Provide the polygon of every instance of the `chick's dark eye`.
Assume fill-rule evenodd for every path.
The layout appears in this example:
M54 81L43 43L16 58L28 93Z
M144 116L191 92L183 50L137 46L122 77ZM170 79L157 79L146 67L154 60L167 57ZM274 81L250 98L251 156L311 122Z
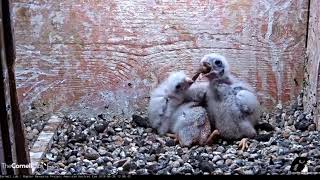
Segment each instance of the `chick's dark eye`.
M181 88L181 84L177 84L179 85L176 85L176 89L180 89Z
M222 62L220 60L216 60L215 62L215 66L216 64L219 68L220 67L222 66Z

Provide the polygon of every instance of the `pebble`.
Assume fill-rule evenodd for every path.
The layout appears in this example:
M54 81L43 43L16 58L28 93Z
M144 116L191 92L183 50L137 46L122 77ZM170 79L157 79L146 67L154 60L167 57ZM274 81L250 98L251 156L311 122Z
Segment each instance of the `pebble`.
M223 173L224 172L220 169L215 169L214 172L214 174L218 175L222 175Z
M85 154L84 157L87 159L91 160L95 160L100 157L99 153L95 150L93 148L89 148Z
M316 131L316 125L314 124L312 124L308 126L308 131Z
M262 174L290 174L289 168L294 158L298 156L305 156L310 158L309 171L320 171L319 162L317 158L320 157L319 147L320 133L315 131L315 125L311 123L313 118L308 114L302 111L301 106L298 106L294 109L287 109L287 107L282 107L275 113L265 113L262 117L264 122L272 122L277 120L285 123L283 128L277 127L272 131L268 131L269 136L264 141L250 140L250 148L243 152L238 149L237 141L231 142L220 140L216 143L210 146L203 146L195 145L191 147L182 147L174 142L172 138L157 135L153 129L144 127L143 122L133 122L133 119L122 119L116 116L111 118L106 114L96 116L93 119L74 116L72 120L64 123L62 127L54 137L52 146L45 155L44 160L48 162L46 168L40 167L35 174L61 174L66 173L66 175L91 174L126 175L158 175L181 174L185 175L220 174L226 175L241 174L249 175ZM30 132L25 135L31 134L35 128L39 130L40 125L28 124L26 131ZM299 123L309 123L307 128L299 128ZM265 135L266 132L262 131L258 133ZM102 130L104 125L108 125ZM34 138L32 134L29 138ZM148 119L141 117L144 120Z
M77 157L73 155L74 156L70 156L68 160L67 159L68 163L73 163L77 162Z
M123 159L119 160L112 164L116 167L120 167L124 165L123 164L128 160L126 159Z
M242 156L245 157L249 157L250 155L250 153L246 151L242 153Z
M62 167L60 168L65 168L66 167L65 164L61 163L58 163L58 166Z
M178 168L177 172L178 170L178 173L186 174L187 173L192 173L194 171L192 166L188 163L184 163L184 165L182 167Z
M218 152L219 152L223 153L225 150L226 149L222 146L220 146L215 150Z
M234 162L230 159L227 159L225 162L226 165L229 166Z
M138 126L146 128L150 126L149 125L148 120L138 115L134 114L133 116L132 114L132 121L138 125Z
M314 170L316 172L320 172L320 165L319 165L315 167Z
M213 164L209 162L204 161L200 163L199 168L204 172L213 172L214 170L214 165Z
M148 175L148 170L146 169L140 169L136 171L137 175Z
M102 166L98 166L97 169L98 172L100 172L104 170L104 167Z
M123 151L120 152L120 157L123 158L127 157L126 156L125 152Z
M104 159L106 158L100 157L98 159L97 158L95 162L99 165L100 165L104 164L105 160Z
M223 165L224 164L224 160L220 160L215 163L218 165Z
M290 131L289 130L285 130L283 133L283 137L286 139L289 138L290 134Z
M100 133L104 132L105 128L106 130L107 124L99 123L94 125L94 129L99 133Z
M39 130L37 129L33 129L32 132L34 135L38 135L39 134Z
M51 161L56 161L57 160L57 156L56 156L51 153L47 153L46 156L47 159Z
M84 159L83 162L85 165L86 166L92 166L93 164L90 160L86 159Z
M106 155L108 151L105 149L107 148L101 147L98 149L98 151L101 156L105 156Z
M26 139L30 141L33 140L34 136L32 133L27 133L26 138Z
M138 160L136 163L137 167L139 168L143 168L145 166L145 162L142 160Z
M215 155L212 160L214 162L215 162L221 159L221 156L217 155Z
M50 152L54 155L58 155L59 153L58 149L57 148L53 148Z
M232 148L229 149L225 152L228 154L236 154L236 150Z
M175 161L172 163L172 167L177 168L180 166L180 162L179 161Z
M289 126L293 125L294 121L292 116L289 116L288 118L287 125Z
M294 116L296 118L302 113L299 111L295 111Z
M244 173L242 174L247 175L254 175L254 172L251 170L246 170L242 172Z
M107 167L112 167L112 165L113 165L111 161L107 162L106 166L107 164Z
M125 162L122 167L123 167L124 172L125 171L128 171L137 169L137 165L129 160L130 161Z
M298 122L294 125L297 130L299 130L303 131L308 130L308 128L311 123L310 122L306 122L302 121L303 122Z

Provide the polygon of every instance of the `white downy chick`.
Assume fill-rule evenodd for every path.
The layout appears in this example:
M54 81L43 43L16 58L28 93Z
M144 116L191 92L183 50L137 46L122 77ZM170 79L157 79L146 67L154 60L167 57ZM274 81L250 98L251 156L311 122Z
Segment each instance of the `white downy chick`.
M151 92L150 100L148 108L148 113L149 121L152 127L156 129L160 135L165 135L163 134L168 133L172 124L171 116L175 110L179 107L179 105L183 103L185 98L185 93L194 81L186 75L182 70L178 72L174 72L170 74L168 78L161 83L158 87Z
M190 146L195 144L204 145L206 142L211 132L210 122L205 108L198 105L198 103L192 102L181 104L178 108L174 113L172 117L174 123L172 127L173 129L172 130L176 135L180 145L183 146Z
M242 138L251 138L255 137L257 133L254 127L258 122L260 118L260 104L252 88L247 84L237 79L230 74L229 65L225 57L218 54L213 53L204 56L201 61L202 65L210 70L209 72L203 75L210 81L209 88L207 92L207 99L208 107L207 109L211 123L219 132L220 136L225 139L236 140ZM246 139L244 139L239 143L243 150L247 146Z

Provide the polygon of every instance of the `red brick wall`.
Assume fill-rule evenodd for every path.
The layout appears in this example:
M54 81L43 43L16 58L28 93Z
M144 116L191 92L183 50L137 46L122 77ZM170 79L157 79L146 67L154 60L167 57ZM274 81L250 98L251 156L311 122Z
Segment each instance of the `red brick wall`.
M307 0L273 0L267 1L245 0L184 0L178 1L156 0L141 0L137 1L121 0L70 0L66 1L62 0L53 1L13 0L13 15L16 39L17 57L16 71L19 97L22 111L27 113L33 103L40 105L44 103L46 111L66 109L67 107L88 108L93 111L108 106L109 112L129 114L138 109L145 107L149 90L153 87L171 71L184 69L193 74L196 65L204 54L212 52L218 52L225 55L229 60L233 70L236 75L248 81L256 88L263 103L268 108L278 102L287 102L299 92L303 78L303 56L305 44L307 17Z
M307 82L306 91L306 95L304 101L305 105L305 109L310 112L312 111L316 114L316 121L318 121L318 129L320 129L320 123L319 118L320 110L319 105L316 110L316 105L320 103L320 80L319 78L320 74L319 70L320 56L320 36L319 38L320 30L320 1L316 0L311 0L310 3L309 27L308 31L307 50L307 54L308 60L306 66L307 70L306 77Z

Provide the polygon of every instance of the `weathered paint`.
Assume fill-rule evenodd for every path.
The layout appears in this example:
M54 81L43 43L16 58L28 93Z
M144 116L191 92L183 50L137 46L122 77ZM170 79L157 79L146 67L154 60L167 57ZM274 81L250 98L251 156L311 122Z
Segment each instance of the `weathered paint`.
M225 55L229 60L235 74L251 83L256 89L264 106L269 107L279 102L284 103L293 98L300 91L303 78L303 57L306 33L307 15L307 0L270 0L266 1L244 0L183 0L179 1L171 0L140 0L136 1L122 0L84 0L52 1L14 0L13 14L16 37L17 57L17 64L16 68L20 103L24 113L28 113L32 103L45 103L48 111L60 110L74 107L78 110L85 109L108 111L115 114L121 113L129 115L136 110L143 110L148 102L149 91L171 71L180 70L187 70L191 76L195 71L195 67L203 55L212 52L218 52Z
M308 32L307 49L307 53L306 74L306 93L304 98L305 110L311 112L313 111L316 115L314 116L317 123L317 127L320 131L320 110L319 106L320 100L320 77L319 79L320 73L319 69L320 57L320 36L319 38L320 30L320 1L316 0L310 0L310 6L309 25Z
M30 151L30 161L32 170L32 174L34 174L35 170L40 166L40 163L43 157L47 151L51 146L53 141L53 136L56 134L57 130L61 125L63 121L62 119L55 115L54 115L52 116L51 116L44 128L39 135L36 142L35 142Z
M15 72L14 68L15 58L15 48L13 35L12 22L11 4L9 0L2 0L0 3L0 74L0 134L0 163L2 167L0 169L0 175L30 175L31 169L27 167L16 168L12 167L4 167L3 164L29 164L29 154L27 150L24 131L24 125L21 117L16 87Z

